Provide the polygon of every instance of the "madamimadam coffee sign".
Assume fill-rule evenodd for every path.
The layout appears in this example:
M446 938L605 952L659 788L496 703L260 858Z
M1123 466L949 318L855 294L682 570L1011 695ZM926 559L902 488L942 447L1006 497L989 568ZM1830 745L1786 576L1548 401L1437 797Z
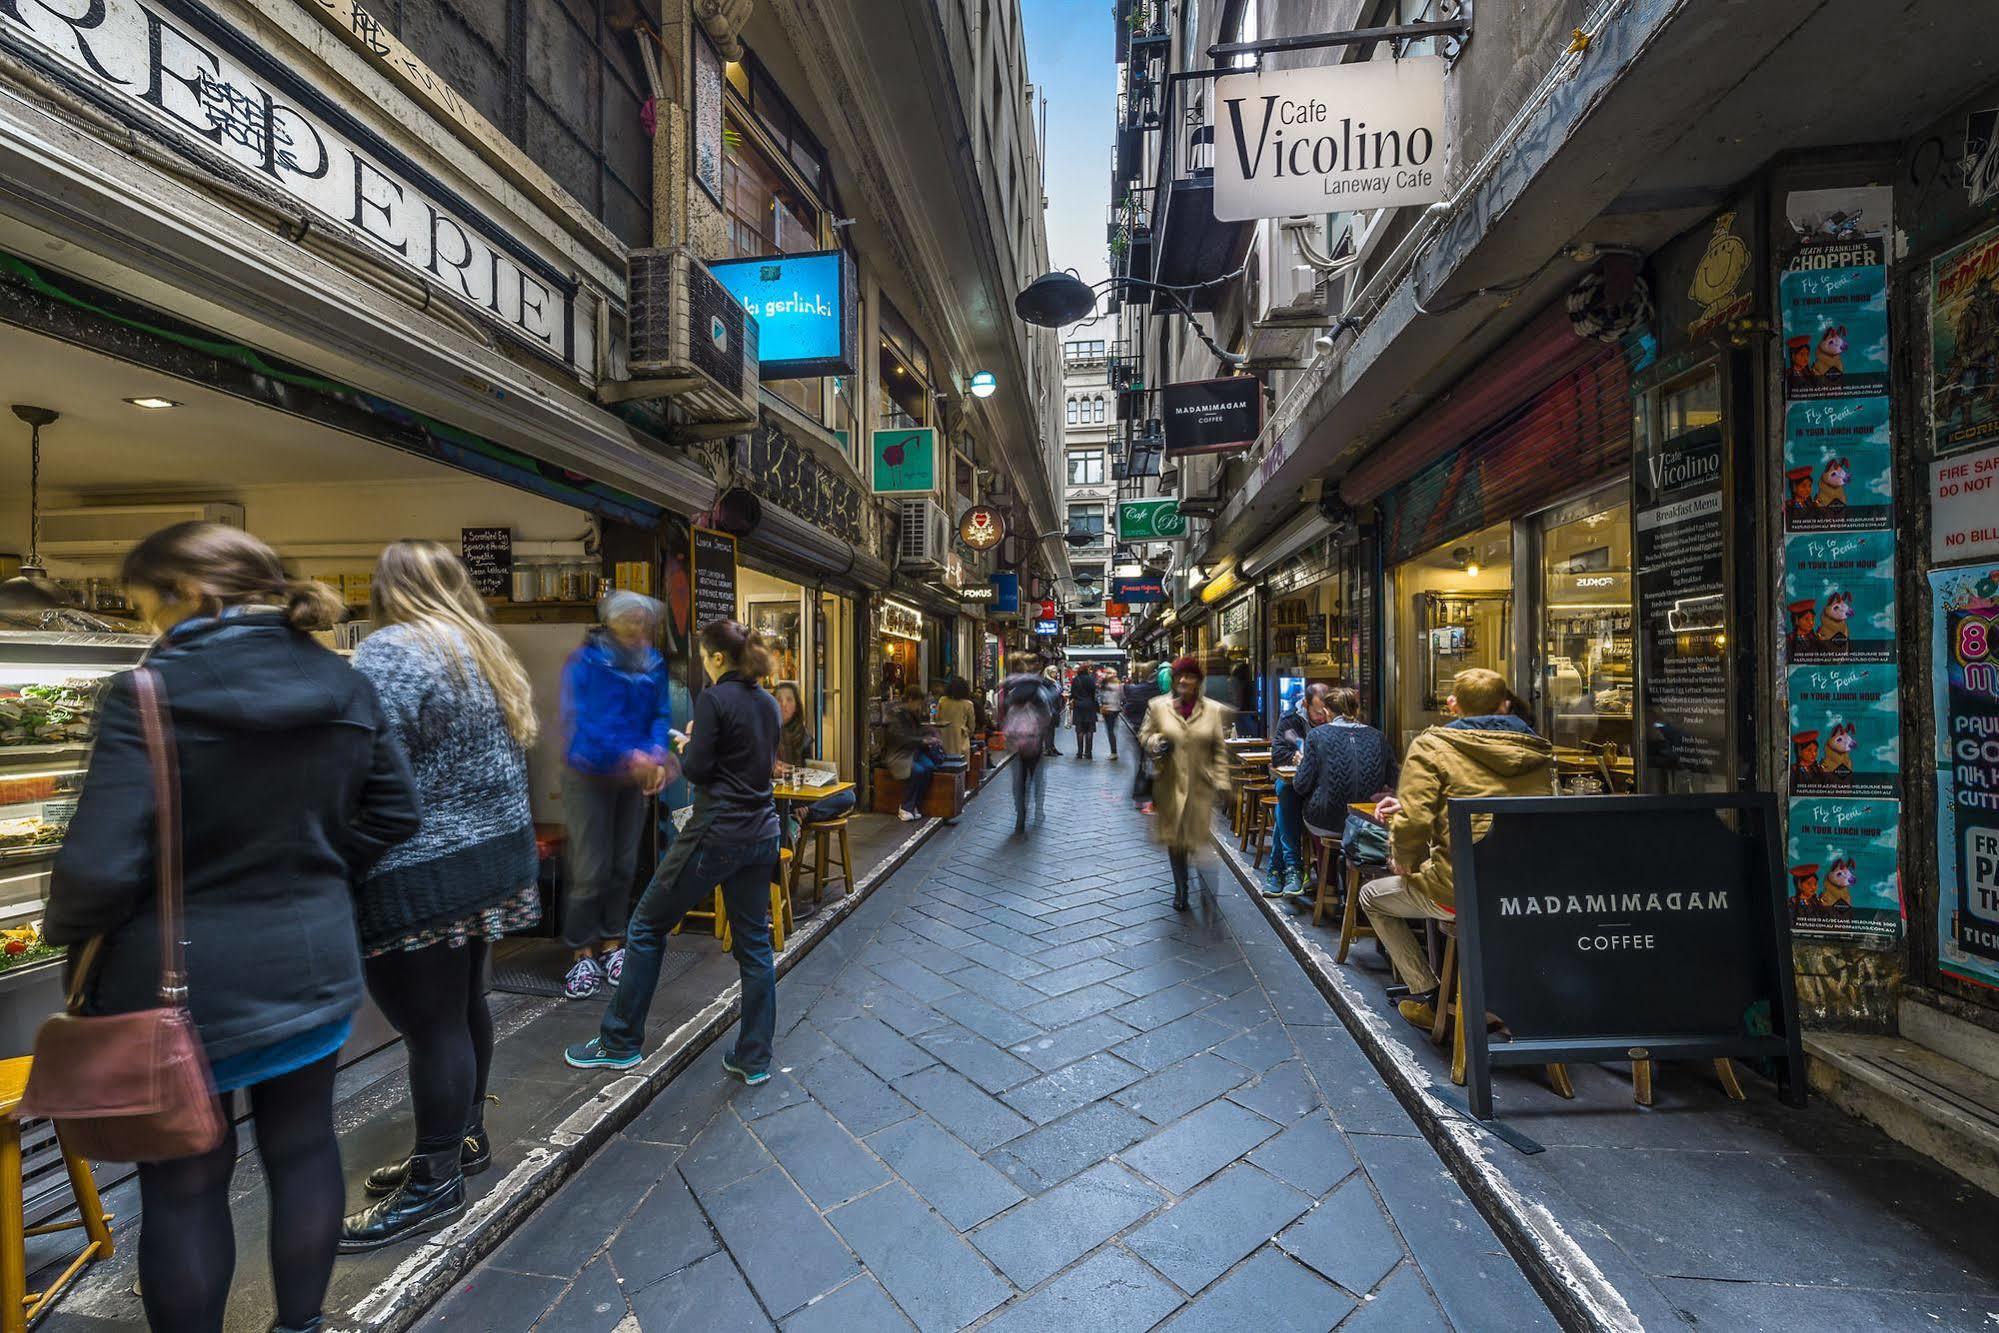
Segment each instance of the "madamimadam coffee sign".
M1431 204L1445 198L1445 60L1438 58L1407 58L1233 75L1217 80L1214 104L1214 208L1217 219L1231 221Z
M1466 1012L1497 1014L1514 1038L1492 1046L1482 1023L1467 1026L1467 1088L1474 1116L1492 1120L1492 1066L1651 1059L1773 1059L1784 1069L1784 1100L1801 1105L1806 1081L1794 993L1781 827L1774 795L1752 793L1714 796L1583 796L1453 799L1448 804L1459 952Z
M1262 430L1264 403L1262 382L1253 375L1243 375L1211 380L1164 385L1161 391L1165 456L1172 457L1249 449Z

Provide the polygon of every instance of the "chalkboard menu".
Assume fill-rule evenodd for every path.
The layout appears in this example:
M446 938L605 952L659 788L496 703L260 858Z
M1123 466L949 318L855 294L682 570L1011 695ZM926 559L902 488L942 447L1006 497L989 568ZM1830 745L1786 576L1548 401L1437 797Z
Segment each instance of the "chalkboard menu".
M506 527L469 527L461 529L461 556L479 593L486 598L503 597L508 594L513 561L512 530Z
M1785 1062L1787 1100L1802 1101L1804 1085L1776 801L1768 792L1736 795L1483 798L1449 801L1458 937L1467 1013L1496 1013L1513 1033L1512 1041L1489 1048L1484 1024L1467 1027L1468 1090L1475 1116L1491 1119L1490 1067L1628 1059L1635 1048L1655 1059L1767 1057ZM1483 837L1474 839L1474 820L1490 821Z
M1329 616L1324 613L1313 613L1308 617L1305 639L1305 651L1314 654L1323 654L1329 651Z
M692 627L697 632L716 620L733 620L737 618L737 540L727 533L696 527L692 531L693 609Z

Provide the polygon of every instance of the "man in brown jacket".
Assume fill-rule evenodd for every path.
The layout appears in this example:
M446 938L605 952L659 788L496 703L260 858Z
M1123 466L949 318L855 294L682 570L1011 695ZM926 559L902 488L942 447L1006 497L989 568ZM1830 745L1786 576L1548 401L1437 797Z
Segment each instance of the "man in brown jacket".
M1508 685L1498 673L1477 667L1456 674L1448 704L1453 721L1424 731L1412 742L1402 768L1397 796L1382 800L1376 813L1389 821L1393 875L1370 882L1361 888L1359 902L1411 996L1398 1006L1403 1016L1418 1027L1429 1028L1434 1022L1438 982L1408 922L1413 919L1453 919L1454 899L1447 802L1453 797L1544 796L1554 793L1553 748L1511 709ZM1489 817L1474 825L1481 836Z

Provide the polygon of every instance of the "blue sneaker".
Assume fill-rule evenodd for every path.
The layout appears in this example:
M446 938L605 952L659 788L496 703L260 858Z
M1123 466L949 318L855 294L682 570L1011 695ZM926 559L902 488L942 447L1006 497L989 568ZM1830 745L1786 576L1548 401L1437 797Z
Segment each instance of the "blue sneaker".
M725 1055L722 1059L722 1064L726 1072L751 1087L758 1086L769 1081L771 1075L766 1071L751 1072L739 1065L733 1055Z
M569 1066L580 1069L607 1068L621 1070L631 1069L640 1063L643 1057L641 1052L620 1055L607 1052L603 1047L601 1038L595 1038L568 1046L565 1051L565 1061Z
M1272 872L1266 875L1266 881L1261 891L1263 896L1273 898L1285 896L1286 892L1286 881L1283 874L1276 872Z

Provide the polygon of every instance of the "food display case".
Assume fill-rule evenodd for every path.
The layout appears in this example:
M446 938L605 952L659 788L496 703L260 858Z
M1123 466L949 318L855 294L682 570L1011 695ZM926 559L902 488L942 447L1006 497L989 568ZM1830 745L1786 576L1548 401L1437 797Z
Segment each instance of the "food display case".
M146 635L52 630L0 631L0 1056L27 1052L40 1019L61 1006L60 963L63 952L42 944L39 929L52 864L80 792L95 728L97 702L107 676L136 665L152 640Z

